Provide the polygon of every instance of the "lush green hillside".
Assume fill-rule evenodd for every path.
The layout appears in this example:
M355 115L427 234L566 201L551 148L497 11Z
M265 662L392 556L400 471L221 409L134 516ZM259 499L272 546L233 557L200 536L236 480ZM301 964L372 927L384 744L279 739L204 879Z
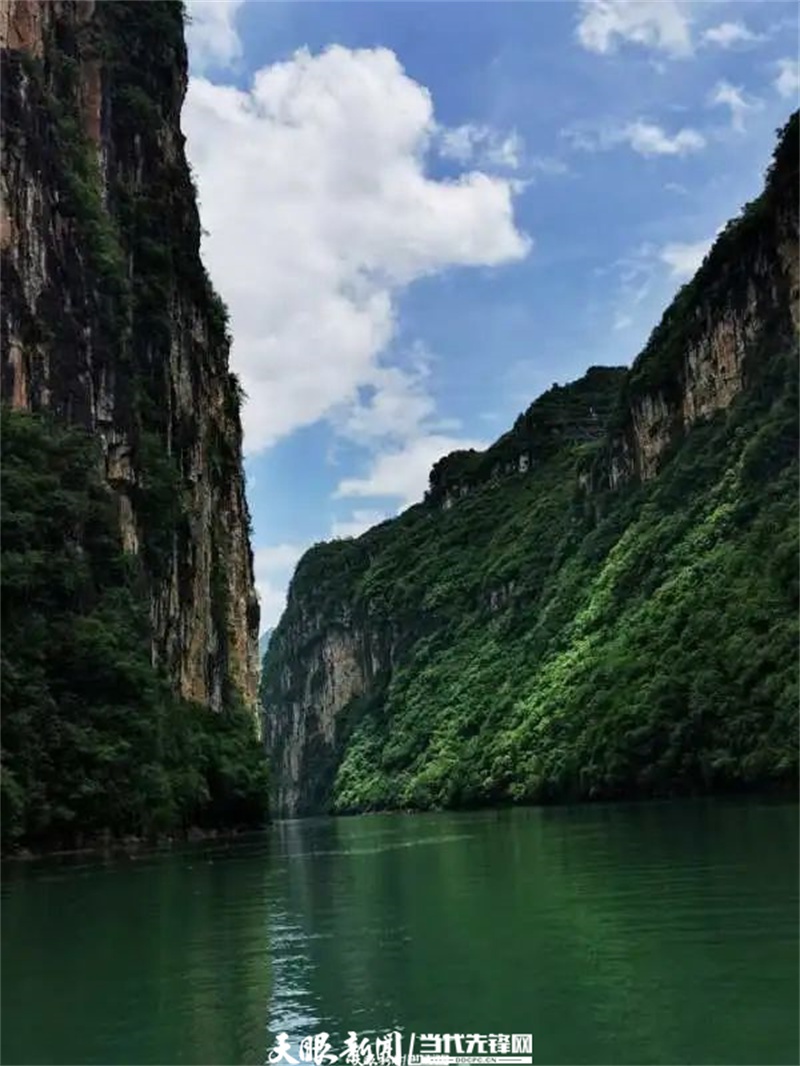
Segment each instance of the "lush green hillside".
M592 370L580 383L545 394L488 453L458 453L434 467L427 501L357 539L315 547L298 565L286 612L270 644L262 691L274 774L287 782L277 800L295 810L356 810L645 795L671 795L752 787L786 787L798 779L798 460L797 338L791 311L791 261L796 265L797 116L782 137L765 196L728 227L694 283L681 293L630 373ZM718 351L729 321L750 323L745 355L732 401L701 361ZM334 699L343 664L359 678L357 695L340 706ZM658 440L658 476L642 478L636 452ZM703 387L717 405L710 413L682 417ZM495 460L525 451L531 463L502 470ZM794 260L782 260L776 232L794 240ZM693 379L683 362L693 343L699 353ZM640 411L666 411L644 428ZM759 295L744 307L755 277ZM609 474L614 456L622 473Z
M689 792L746 783L792 781L797 767L797 405L794 358L788 351L773 369L778 396L761 407L756 399L696 430L656 482L630 490L599 520L578 517L568 495L575 452L565 452L544 471L500 493L480 492L440 518L433 538L421 513L405 516L371 546L375 559L360 579L358 592L391 615L415 616L408 631L410 647L386 689L356 719L337 775L333 797L336 809L457 804L513 799ZM514 581L513 599L493 614L487 601L490 590Z

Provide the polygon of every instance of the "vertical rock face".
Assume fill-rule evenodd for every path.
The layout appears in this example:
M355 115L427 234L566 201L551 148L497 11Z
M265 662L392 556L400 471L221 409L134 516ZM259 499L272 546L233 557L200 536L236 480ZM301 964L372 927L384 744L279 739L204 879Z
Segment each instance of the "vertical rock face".
M334 756L336 741L336 718L341 709L363 694L369 682L367 658L363 653L364 634L329 628L319 633L309 656L304 656L302 674L296 677L290 666L284 671L283 683L295 691L286 720L278 730L274 719L269 719L268 741L280 770L273 785L273 801L275 808L292 816L314 810L318 786Z
M297 592L296 581L289 595L290 602L277 656L269 649L266 661L278 664L262 677L262 687L270 702L280 700L283 713L265 715L265 741L272 758L271 809L289 816L308 814L325 809L330 783L346 740L348 725L341 712L378 688L392 666L396 653L396 634L387 622L362 611L354 612L348 603L316 604ZM306 572L319 568L326 572L326 545L306 555L303 566Z
M600 480L612 489L630 480L650 481L658 472L667 449L697 422L727 407L746 386L763 353L781 337L790 345L800 323L800 268L798 263L797 122L796 115L784 132L761 197L746 206L740 218L731 221L690 283L681 290L635 363L625 389L620 424L610 440L607 464Z
M186 63L181 4L168 1L124 2L3 0L0 10L3 136L2 207L2 381L4 401L18 408L45 412L89 428L102 443L106 479L117 495L124 547L139 555L150 586L153 660L163 666L182 696L219 709L234 693L256 706L258 613L242 470L238 383L228 367L229 344L225 310L212 288L199 257L200 225L179 120L186 84Z

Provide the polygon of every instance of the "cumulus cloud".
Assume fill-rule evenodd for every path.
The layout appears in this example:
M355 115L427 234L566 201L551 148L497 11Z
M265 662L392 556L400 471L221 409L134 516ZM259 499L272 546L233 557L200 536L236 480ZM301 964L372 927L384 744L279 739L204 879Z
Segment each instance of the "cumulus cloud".
M224 67L230 65L242 56L242 45L236 29L236 17L245 0L188 0L187 7L188 18L186 36L192 72L200 73L212 67Z
M286 589L297 562L305 550L305 546L283 543L277 545L261 547L254 552L255 583L259 598L261 610L261 631L276 626L284 609L286 600Z
M599 151L626 144L634 151L646 157L659 156L680 156L701 150L706 144L705 136L691 128L683 128L671 135L657 124L639 119L620 126L607 125L596 128L585 126L576 126L563 131L563 136L577 149L589 151Z
M403 366L379 367L373 377L374 388L361 391L360 397L337 417L336 426L339 436L369 448L370 456L361 475L342 478L334 494L337 499L368 499L381 501L382 511L354 510L350 517L334 523L334 535L344 535L347 529L361 531L377 521L396 513L421 499L427 487L430 468L442 456L457 449L486 447L484 442L459 437L460 421L439 418L429 386L433 358L422 345L414 345Z
M702 39L705 44L712 45L725 49L729 49L740 44L751 44L763 40L762 35L754 33L742 21L726 21L705 30Z
M692 128L683 128L671 136L658 125L642 121L636 121L625 126L621 132L621 139L628 142L633 150L645 156L662 155L682 155L702 149L706 142L702 134Z
M647 47L673 57L686 56L692 53L691 28L686 4L675 0L581 0L576 31L577 39L585 49L601 54L613 53L620 43L631 43Z
M430 374L430 357L422 345L416 344L408 355L405 365L376 365L353 401L345 405L333 415L333 421L339 435L356 443L368 446L381 443L401 441L420 434L425 425L435 420L436 404L428 389L428 381Z
M759 110L761 105L759 101L754 98L747 98L742 89L724 80L719 80L709 96L709 105L713 107L720 106L729 108L731 127L738 132L743 132L745 127L745 119L748 113Z
M249 397L243 413L246 451L257 452L295 430L355 402L362 387L385 391L392 384L379 359L394 338L396 297L401 289L415 280L454 267L499 265L524 258L531 242L514 224L512 182L473 169L452 181L434 181L424 167L437 129L429 91L406 75L393 52L384 48L353 50L335 45L317 55L302 48L288 60L260 70L247 91L197 78L191 81L183 116L189 153L197 174L203 222L208 231L203 250L213 278L230 307L234 339L232 362Z
M780 95L785 98L792 98L796 101L800 88L800 63L797 59L785 58L776 62L777 75L773 84Z
M670 268L670 276L676 279L685 280L691 278L702 263L713 242L714 237L688 243L674 242L666 244L660 251L659 256L660 260Z
M472 165L492 171L513 171L516 175L508 181L513 191L518 191L534 181L539 176L560 176L568 173L568 166L561 160L551 156L530 154L526 149L523 139L516 130L503 132L484 125L469 123L454 127L436 127L435 146L440 157L457 161L461 165Z

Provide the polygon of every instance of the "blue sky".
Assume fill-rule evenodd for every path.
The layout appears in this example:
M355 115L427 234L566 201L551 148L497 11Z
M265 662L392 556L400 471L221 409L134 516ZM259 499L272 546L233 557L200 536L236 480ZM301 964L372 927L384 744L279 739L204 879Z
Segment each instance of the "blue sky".
M303 550L316 541L355 533L422 497L431 463L447 450L490 443L549 384L573 380L592 364L630 363L676 290L693 273L718 228L758 191L778 128L797 104L797 12L795 3L670 0L492 0L276 2L201 0L188 4L191 80L182 122L198 184L206 264L233 317L232 362L250 398L244 411L247 474L263 629L276 623L292 568Z

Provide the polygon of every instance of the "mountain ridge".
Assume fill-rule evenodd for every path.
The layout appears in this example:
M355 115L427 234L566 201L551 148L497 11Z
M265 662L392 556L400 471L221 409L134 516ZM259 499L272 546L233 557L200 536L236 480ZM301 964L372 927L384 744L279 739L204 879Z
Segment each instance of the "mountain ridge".
M261 687L275 807L290 814L628 795L667 795L785 783L796 779L796 674L792 666L796 594L796 455L787 443L796 440L797 250L797 112L782 131L762 192L720 235L694 279L678 293L630 371L606 370L613 384L603 401L603 431L553 437L542 412L560 393L546 393L485 453L452 453L434 466L426 501L355 539L315 546L300 560L268 652ZM736 659L739 633L748 633L755 678ZM707 607L714 604L720 646L711 645ZM592 384L584 379L565 388L568 402ZM697 649L683 647L685 632L694 633Z

